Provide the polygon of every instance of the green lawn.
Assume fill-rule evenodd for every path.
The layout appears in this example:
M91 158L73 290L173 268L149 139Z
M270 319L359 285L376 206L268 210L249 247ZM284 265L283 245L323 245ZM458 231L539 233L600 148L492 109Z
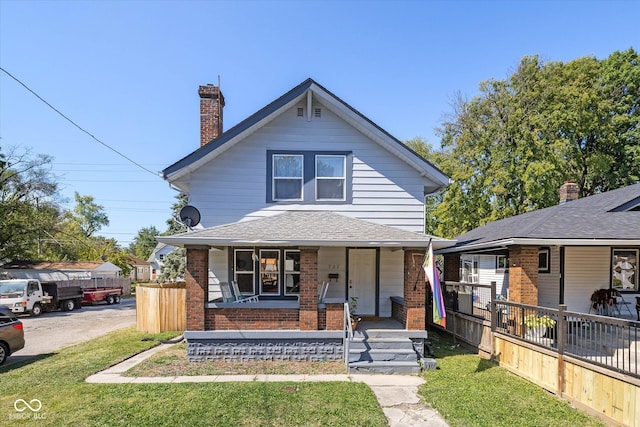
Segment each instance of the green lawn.
M140 340L144 335L132 329L126 329L62 350L58 353L18 366L8 366L0 369L0 426L17 425L59 426L64 425L93 426L182 426L297 426L301 425L372 426L387 426L385 417L372 391L365 384L340 382L330 383L203 383L161 384L88 384L83 381L86 377L154 345L154 343ZM29 411L17 412L13 405L17 399L42 401L42 409L34 414Z
M483 359L459 346L453 346L449 336L442 336L431 332L430 336L439 369L425 372L426 383L421 387L420 392L427 402L441 413L452 427L492 426L544 427L565 426L569 427L586 426L605 426L597 419L589 416L535 385L510 373L493 362Z

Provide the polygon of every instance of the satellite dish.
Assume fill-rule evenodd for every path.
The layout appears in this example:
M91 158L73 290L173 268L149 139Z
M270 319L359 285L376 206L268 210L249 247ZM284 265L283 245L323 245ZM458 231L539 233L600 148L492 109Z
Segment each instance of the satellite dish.
M179 215L181 222L190 228L196 226L200 221L201 217L200 213L196 207L189 205L185 205L180 211Z

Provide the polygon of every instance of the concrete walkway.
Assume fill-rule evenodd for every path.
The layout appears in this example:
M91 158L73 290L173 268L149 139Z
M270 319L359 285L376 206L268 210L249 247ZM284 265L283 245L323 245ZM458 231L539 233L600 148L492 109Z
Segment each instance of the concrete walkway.
M365 374L347 375L224 375L200 376L146 377L128 377L121 375L134 366L151 356L168 348L174 344L162 344L128 359L119 364L91 376L85 380L90 383L130 383L134 384L155 383L217 382L252 382L256 381L273 382L319 382L340 381L365 383L371 388L380 404L391 427L419 426L424 427L448 427L448 425L436 410L423 403L418 394L418 388L424 381L421 377L401 375L369 375Z

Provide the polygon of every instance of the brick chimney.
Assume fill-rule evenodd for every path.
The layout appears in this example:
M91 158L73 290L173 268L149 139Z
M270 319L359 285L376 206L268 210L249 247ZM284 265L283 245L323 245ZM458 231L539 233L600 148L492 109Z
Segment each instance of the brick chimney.
M223 133L223 108L225 104L224 97L220 90L220 86L215 86L211 84L199 86L198 93L200 97L200 146L202 147Z
M576 182L572 181L566 181L560 188L559 194L560 198L559 204L564 204L571 201L579 199L579 188Z

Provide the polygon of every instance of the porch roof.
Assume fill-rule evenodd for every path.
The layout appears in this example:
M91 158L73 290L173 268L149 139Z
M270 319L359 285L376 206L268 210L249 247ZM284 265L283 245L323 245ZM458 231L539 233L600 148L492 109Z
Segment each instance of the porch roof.
M203 245L224 247L229 246L257 245L266 246L351 246L427 248L431 238L434 248L441 248L453 245L454 241L403 230L393 227L353 218L327 211L288 211L279 214L252 220L247 220L169 236L158 236L157 241L176 246Z

